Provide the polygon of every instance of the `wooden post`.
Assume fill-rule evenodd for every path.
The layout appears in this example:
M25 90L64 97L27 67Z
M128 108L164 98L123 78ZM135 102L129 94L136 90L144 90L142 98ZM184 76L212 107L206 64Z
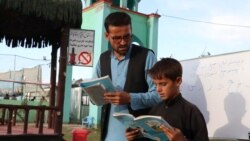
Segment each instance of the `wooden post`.
M5 121L5 118L6 108L2 108L2 114L1 121L1 125L4 125Z
M8 119L7 133L7 134L11 134L12 130L12 118L13 114L12 116L13 112L13 108L12 107L7 110L9 110Z
M17 112L17 108L14 108L14 109L13 113L14 111L13 116L13 123L12 123L14 127L16 124L16 118Z
M39 134L42 134L43 133L43 129L44 117L45 110L43 108L39 110Z
M50 96L49 102L49 106L51 106L55 107L55 99L56 83L56 76L57 60L57 52L58 48L56 47L52 47L51 58L52 58L51 61L51 71L50 86L51 84L50 92L49 96ZM50 128L54 127L53 119L55 119L54 116L53 110L50 110L48 116L48 128Z
M55 133L60 134L62 134L62 127L63 121L62 123L63 115L64 100L65 84L66 72L67 54L68 41L69 33L69 28L67 27L63 28L62 27L61 35L61 44L60 55L59 64L60 62L59 69L59 76L57 92L57 106L55 106L59 109L56 114L56 120Z
M27 134L28 127L28 123L29 111L28 107L25 107L24 112L25 112L24 121L24 125L23 134Z

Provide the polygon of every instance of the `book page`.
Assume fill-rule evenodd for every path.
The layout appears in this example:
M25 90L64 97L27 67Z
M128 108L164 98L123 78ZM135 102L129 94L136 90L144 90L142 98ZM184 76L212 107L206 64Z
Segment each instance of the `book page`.
M94 85L96 85L98 83L102 84L106 91L115 91L115 88L111 80L107 74L106 76L94 79L88 80L89 81L84 81L79 85L83 88L88 87Z
M167 137L160 127L160 126L164 124L166 126L172 128L162 117L158 116L152 116L144 115L146 116L142 116L135 118L134 124L138 127L144 132L152 136L157 137L160 141L164 141L168 139Z
M84 93L87 93L90 98L95 105L100 106L108 103L104 100L104 93L106 92L102 85L103 84L97 83L98 84L94 85L87 87L86 87L82 89L86 92Z
M162 124L171 129L173 129L173 127L165 120L160 116L147 115L143 115L143 116L136 117L135 120L139 121L140 120L154 120L158 121Z
M114 117L124 124L126 127L130 127L133 126L134 120L134 116L128 113L114 113L113 116Z

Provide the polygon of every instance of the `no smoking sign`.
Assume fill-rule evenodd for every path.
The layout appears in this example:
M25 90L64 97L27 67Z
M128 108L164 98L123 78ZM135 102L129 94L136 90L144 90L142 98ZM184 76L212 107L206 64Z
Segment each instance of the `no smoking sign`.
M92 53L86 52L81 52L78 57L78 60L80 64L86 65L91 64L92 59L91 54Z
M93 66L94 52L94 30L76 29L70 29L69 39L68 56L68 62L70 65L85 66Z

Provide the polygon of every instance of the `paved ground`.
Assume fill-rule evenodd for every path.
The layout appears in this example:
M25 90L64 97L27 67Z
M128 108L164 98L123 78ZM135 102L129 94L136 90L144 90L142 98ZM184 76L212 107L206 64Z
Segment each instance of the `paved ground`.
M62 132L64 133L63 137L65 141L73 141L74 131L77 130L81 132L83 130L88 130L89 132L89 134L87 134L86 139L88 141L94 141L99 140L99 130L95 129L87 129L83 127L79 124L63 124ZM23 125L20 123L19 122L16 126L12 126L12 134L23 134ZM28 134L38 134L38 128L35 127L35 124L29 124L28 127ZM0 125L0 135L4 135L7 134L7 125ZM43 133L44 134L53 134L55 130L47 128L46 124L45 126L44 124ZM75 136L78 136L76 133Z
M16 126L12 126L12 134L23 134L23 125L21 124L17 124ZM34 124L30 124L28 125L28 129L27 133L30 134L38 134L39 132L38 133L38 128L36 128ZM7 133L7 125L0 125L0 135L8 134ZM52 129L50 129L45 126L43 129L43 133L46 134L53 134L54 132L54 130Z

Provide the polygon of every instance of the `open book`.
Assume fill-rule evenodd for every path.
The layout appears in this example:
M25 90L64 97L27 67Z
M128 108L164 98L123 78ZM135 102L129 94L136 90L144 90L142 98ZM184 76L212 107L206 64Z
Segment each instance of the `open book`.
M171 129L173 129L173 127L166 121L160 116L147 115L143 115L135 118L133 115L126 113L114 113L113 116L114 117L127 126L127 127L132 128L139 128L140 132L141 132L141 136L152 139L152 140L161 141L167 141L168 139L168 138L162 130L161 131L160 125L162 125L162 124Z
M108 75L98 78L94 79L90 79L92 80L82 82L80 85L83 89L84 92L87 93L91 100L95 105L100 106L106 104L106 101L104 99L104 93L108 91L114 91L115 89L113 85L111 80Z

